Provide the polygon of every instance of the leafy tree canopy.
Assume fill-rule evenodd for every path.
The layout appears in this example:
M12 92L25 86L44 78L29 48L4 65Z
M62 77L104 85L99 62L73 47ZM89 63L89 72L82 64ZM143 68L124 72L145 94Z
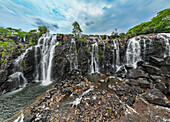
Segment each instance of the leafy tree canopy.
M73 26L73 30L72 33L76 35L74 36L80 36L83 31L82 30L80 27L79 23L76 21L71 25Z
M49 30L47 26L43 25L44 26L39 26L38 28L39 32L42 32L43 34L49 32Z
M142 23L134 27L127 32L127 35L131 36L130 37L143 34L156 33L170 32L170 8L166 9L157 13L157 16L152 18L151 21Z

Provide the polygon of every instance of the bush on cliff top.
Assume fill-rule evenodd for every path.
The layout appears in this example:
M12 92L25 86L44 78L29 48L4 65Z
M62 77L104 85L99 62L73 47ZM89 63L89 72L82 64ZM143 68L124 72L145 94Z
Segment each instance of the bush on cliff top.
M167 9L166 9L162 11L157 13L157 16L152 18L151 21L142 23L134 27L127 32L127 36L128 35L131 37L143 34L156 33L170 32L170 8L169 8Z

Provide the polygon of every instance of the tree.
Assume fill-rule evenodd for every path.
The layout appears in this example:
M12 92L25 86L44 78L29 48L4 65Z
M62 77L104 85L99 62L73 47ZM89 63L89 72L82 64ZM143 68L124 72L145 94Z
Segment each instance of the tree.
M125 38L126 34L124 33L120 33L119 36L121 38Z
M38 27L38 31L44 34L45 33L49 32L48 27L44 25L45 26L40 26Z
M115 29L111 34L112 37L115 38L119 37L116 27Z
M82 32L83 32L80 27L79 23L75 21L72 25L73 27L73 31L72 32L74 35L79 37L79 35L80 37Z

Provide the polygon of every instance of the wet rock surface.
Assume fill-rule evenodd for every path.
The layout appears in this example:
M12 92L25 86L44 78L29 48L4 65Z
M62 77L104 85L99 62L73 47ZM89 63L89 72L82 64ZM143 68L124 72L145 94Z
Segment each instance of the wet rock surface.
M162 121L169 121L169 112L170 104L168 99L170 92L170 57L163 58L165 50L164 42L154 34L150 36L139 36L132 39L133 45L129 46L129 52L126 52L128 47L128 40L114 40L110 38L106 39L106 36L102 36L100 41L98 37L82 35L87 38L87 41L82 43L77 40L71 35L57 34L56 46L54 49L54 56L51 61L51 78L56 84L46 92L46 94L34 104L24 110L25 117L24 121L40 122L57 121L153 121L157 120ZM32 83L38 71L39 77L37 80L42 80L43 71L40 65L41 55L39 55L42 45L38 45L41 47L32 50L26 54L21 63L24 75L28 81L28 83ZM20 84L16 78L11 84L10 78L5 75L10 76L14 67L14 63L10 63L8 72L0 71L0 75L2 78L0 81L1 93L5 90L10 91L14 88L18 88ZM129 60L129 64L126 64L126 53L128 53ZM134 57L135 50L139 50L137 52L141 56ZM139 49L132 50L137 43ZM22 83L24 81L23 77L18 77ZM47 43L51 42L52 37L51 35ZM38 69L34 66L35 61L37 64ZM17 58L19 56L14 56L13 60ZM144 40L147 42L144 45ZM36 51L37 55L33 56L34 55ZM143 47L147 47L147 50Z
M73 70L68 73L68 77L64 80L57 81L53 88L47 91L45 95L40 99L38 103L31 107L26 109L26 118L31 115L33 119L32 122L47 121L119 121L117 122L126 121L144 121L148 122L153 121L169 121L169 111L170 105L169 96L169 75L162 72L158 67L154 66L150 63L149 65L142 64L135 69L131 68L127 68L127 72L124 72L123 75L116 74L112 75L98 74L94 74L82 75L80 70ZM156 71L160 71L159 73ZM165 63L165 61L162 62Z
M44 121L119 121L144 121L148 122L153 120L168 121L169 119L169 110L170 106L169 102L167 98L160 90L156 88L152 88L153 86L144 78L132 79L128 79L115 76L117 75L111 76L102 75L89 75L85 76L79 75L75 75L75 77L70 77L69 80L65 80L53 86L53 88L47 91L43 98L41 98L37 104L28 109L29 113L26 117L27 119L31 114L33 119L34 116L35 118L31 121L35 122ZM158 80L161 76L159 77L151 77ZM130 83L133 79L135 83Z

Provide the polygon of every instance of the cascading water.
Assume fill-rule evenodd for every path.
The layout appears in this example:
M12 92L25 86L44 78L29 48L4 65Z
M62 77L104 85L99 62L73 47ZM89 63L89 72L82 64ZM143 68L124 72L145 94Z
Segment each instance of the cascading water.
M137 65L136 64L136 63L141 60L141 50L140 41L135 39L137 38L135 37L131 39L128 41L128 43L126 53L126 57L127 65L132 65L135 69Z
M143 49L141 53L142 53L142 57L144 61L146 57L146 52L150 52L152 47L152 40L149 38L151 37L146 36L140 37L139 38L140 44L142 41L143 45Z
M90 70L90 74L97 73L99 73L98 58L98 44L95 39L94 37L93 40L95 43L90 46L92 46L90 54L91 54L91 59Z
M39 81L39 70L38 57L39 53L38 55L38 49L40 49L40 47L41 46L37 45L36 44L34 53L35 63L35 75L36 73L35 80L38 81Z
M24 43L26 41L26 37L24 37L23 39Z
M26 78L24 77L23 70L23 60L26 55L29 51L33 49L32 47L27 48L29 49L25 49L27 50L14 61L15 63L14 62L14 67L13 74L11 74L8 78L8 82L13 82L13 87L17 88L15 87L21 87L22 88L26 86L27 82Z
M41 62L40 67L42 71L42 78L41 78L43 86L44 85L49 85L52 81L51 75L52 71L51 68L52 70L52 62L54 55L55 51L55 47L58 45L57 41L56 37L57 39L56 35L46 34L42 36L38 41L38 47L40 47L41 57Z
M120 63L120 56L119 45L119 41L117 39L113 41L114 47L113 54L113 58L114 60L112 66L116 68L117 69L119 67Z
M99 35L98 39L99 37L99 41L102 41L102 37Z
M72 71L74 69L78 69L78 63L77 56L78 54L77 53L76 42L74 38L71 39L71 44L69 52L70 54L69 58L70 64L70 70Z
M170 56L170 33L160 33L162 34L158 34L158 37L163 39L163 40L165 43L165 48L164 57Z

